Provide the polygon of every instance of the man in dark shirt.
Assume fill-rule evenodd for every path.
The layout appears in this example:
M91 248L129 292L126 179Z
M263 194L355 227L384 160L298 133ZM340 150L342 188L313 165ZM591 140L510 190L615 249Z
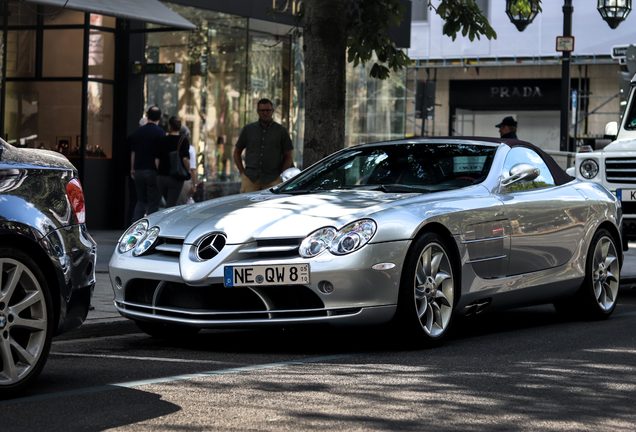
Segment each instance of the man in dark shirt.
M503 118L503 120L498 124L494 126L499 128L500 137L503 138L517 139L516 131L517 129L517 122L512 116L508 116Z
M133 212L132 220L135 221L158 210L160 201L160 196L157 183L157 162L159 143L165 132L158 124L161 118L161 110L156 106L151 106L146 113L147 122L128 137L131 150L131 177L134 181L137 200Z
M291 167L293 163L292 155L293 147L289 134L283 126L273 121L273 103L268 99L260 99L257 104L258 121L247 125L242 129L233 154L233 158L241 176L241 192L252 192L272 187L280 182L280 174L286 169ZM243 163L242 154L245 150L245 163Z

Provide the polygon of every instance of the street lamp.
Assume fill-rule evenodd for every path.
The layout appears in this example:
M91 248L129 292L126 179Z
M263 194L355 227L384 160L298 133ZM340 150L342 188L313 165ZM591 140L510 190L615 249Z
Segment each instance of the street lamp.
M630 14L632 6L632 0L598 0L597 5L597 9L603 18L613 30Z
M561 98L560 127L560 150L573 151L569 141L570 83L570 55L573 48L572 27L572 15L573 11L572 0L564 0L563 9L563 35L560 39L571 41L570 46L562 51ZM519 31L523 31L535 18L539 9L540 0L506 0L506 13ZM631 10L632 0L597 0L597 9L603 18L611 28L616 28L627 16ZM521 7L522 3L527 3L528 8Z
M539 2L536 0L529 0L529 8L522 7L517 0L506 0L506 13L512 23L516 26L519 31L523 31L534 19L537 15L539 11Z

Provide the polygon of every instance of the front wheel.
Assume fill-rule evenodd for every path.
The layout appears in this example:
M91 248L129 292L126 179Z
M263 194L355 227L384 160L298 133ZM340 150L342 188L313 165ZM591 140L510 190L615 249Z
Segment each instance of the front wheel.
M54 330L52 304L48 286L43 274L34 260L21 251L11 248L0 247L0 399L16 395L33 381L40 373L47 359Z
M452 321L455 304L456 279L459 275L453 264L453 255L446 239L434 233L426 233L415 240L411 250L407 256L401 281L398 302L398 310L396 319L403 333L412 338L413 345L431 345L441 342L447 333Z

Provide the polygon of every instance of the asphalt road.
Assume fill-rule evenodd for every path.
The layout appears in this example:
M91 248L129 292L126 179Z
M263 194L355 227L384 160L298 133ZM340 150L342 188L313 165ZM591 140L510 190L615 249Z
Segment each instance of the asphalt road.
M209 331L192 338L172 342L153 339L137 332L127 320L82 328L54 341L50 359L35 387L21 398L0 402L0 430L4 431L89 431L104 430L139 431L332 430L565 431L632 431L636 429L636 289L622 288L618 308L609 320L597 322L563 320L550 306L527 308L457 322L449 342L439 348L420 350L405 350L398 336L373 327L354 330L307 328L261 331Z

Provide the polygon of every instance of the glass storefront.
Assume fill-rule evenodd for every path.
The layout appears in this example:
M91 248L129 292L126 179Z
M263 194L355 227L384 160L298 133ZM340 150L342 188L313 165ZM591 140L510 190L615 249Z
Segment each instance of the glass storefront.
M83 147L86 157L112 158L114 54L114 18L57 8L44 7L12 1L8 5L8 22L6 42L6 68L3 127L4 139L18 146L49 149L61 152L73 160L79 157ZM85 19L89 19L90 33L88 40L88 49L84 50L84 29ZM88 127L86 136L82 138L82 122L84 118ZM85 60L88 67L88 75L83 77Z
M389 78L385 80L380 80L370 77L369 74L372 64L362 65L354 68L350 63L347 67L346 114L345 134L346 146L363 143L402 138L405 136L407 93L405 85L406 71L392 72Z
M257 120L256 102L263 97L273 100L276 109L274 119L286 127L293 139L295 165L302 168L304 128L304 67L302 34L298 29L276 27L248 18L165 2L169 7L196 25L194 31L177 31L150 24L127 33L129 25L114 18L61 8L48 7L16 0L0 2L7 10L2 17L7 24L0 41L3 67L0 125L4 139L18 146L49 149L65 154L77 167L87 192L87 200L98 201L103 194L114 193L127 197L128 186L116 179L126 176L129 157L124 138L136 125L145 108L156 103L165 114L164 123L170 115L178 115L189 129L196 151L199 180L226 185L219 188L220 194L234 193L239 180L232 156L234 146L243 125ZM382 82L368 77L369 67L349 65L347 71L346 139L343 146L404 136L405 91L403 73L392 73L391 79ZM133 58L147 64L175 64L175 73L161 73L161 67L138 70L132 64ZM114 212L102 215L103 205L93 202L91 220L106 224L115 216ZM120 49L134 46L136 51L123 59ZM122 62L130 61L132 68L122 68ZM136 57L142 48L144 58ZM112 190L103 185L110 182Z
M197 156L197 170L201 179L208 181L238 181L239 177L232 159L233 147L243 126L257 119L256 110L256 101L264 97L271 99L276 107L275 119L289 129L296 149L300 146L302 136L298 135L294 128L298 122L297 113L291 109L291 95L297 95L299 90L291 90L299 84L295 81L293 54L298 50L292 50L293 41L290 36L278 36L250 30L248 19L215 12L180 6L170 5L174 10L197 26L196 30L189 32L149 32L146 38L146 63L176 63L180 66L175 74L147 74L145 78L145 92L146 106L153 104L160 106L166 119L172 115L178 115L190 129ZM295 151L297 161L302 156L302 152Z

